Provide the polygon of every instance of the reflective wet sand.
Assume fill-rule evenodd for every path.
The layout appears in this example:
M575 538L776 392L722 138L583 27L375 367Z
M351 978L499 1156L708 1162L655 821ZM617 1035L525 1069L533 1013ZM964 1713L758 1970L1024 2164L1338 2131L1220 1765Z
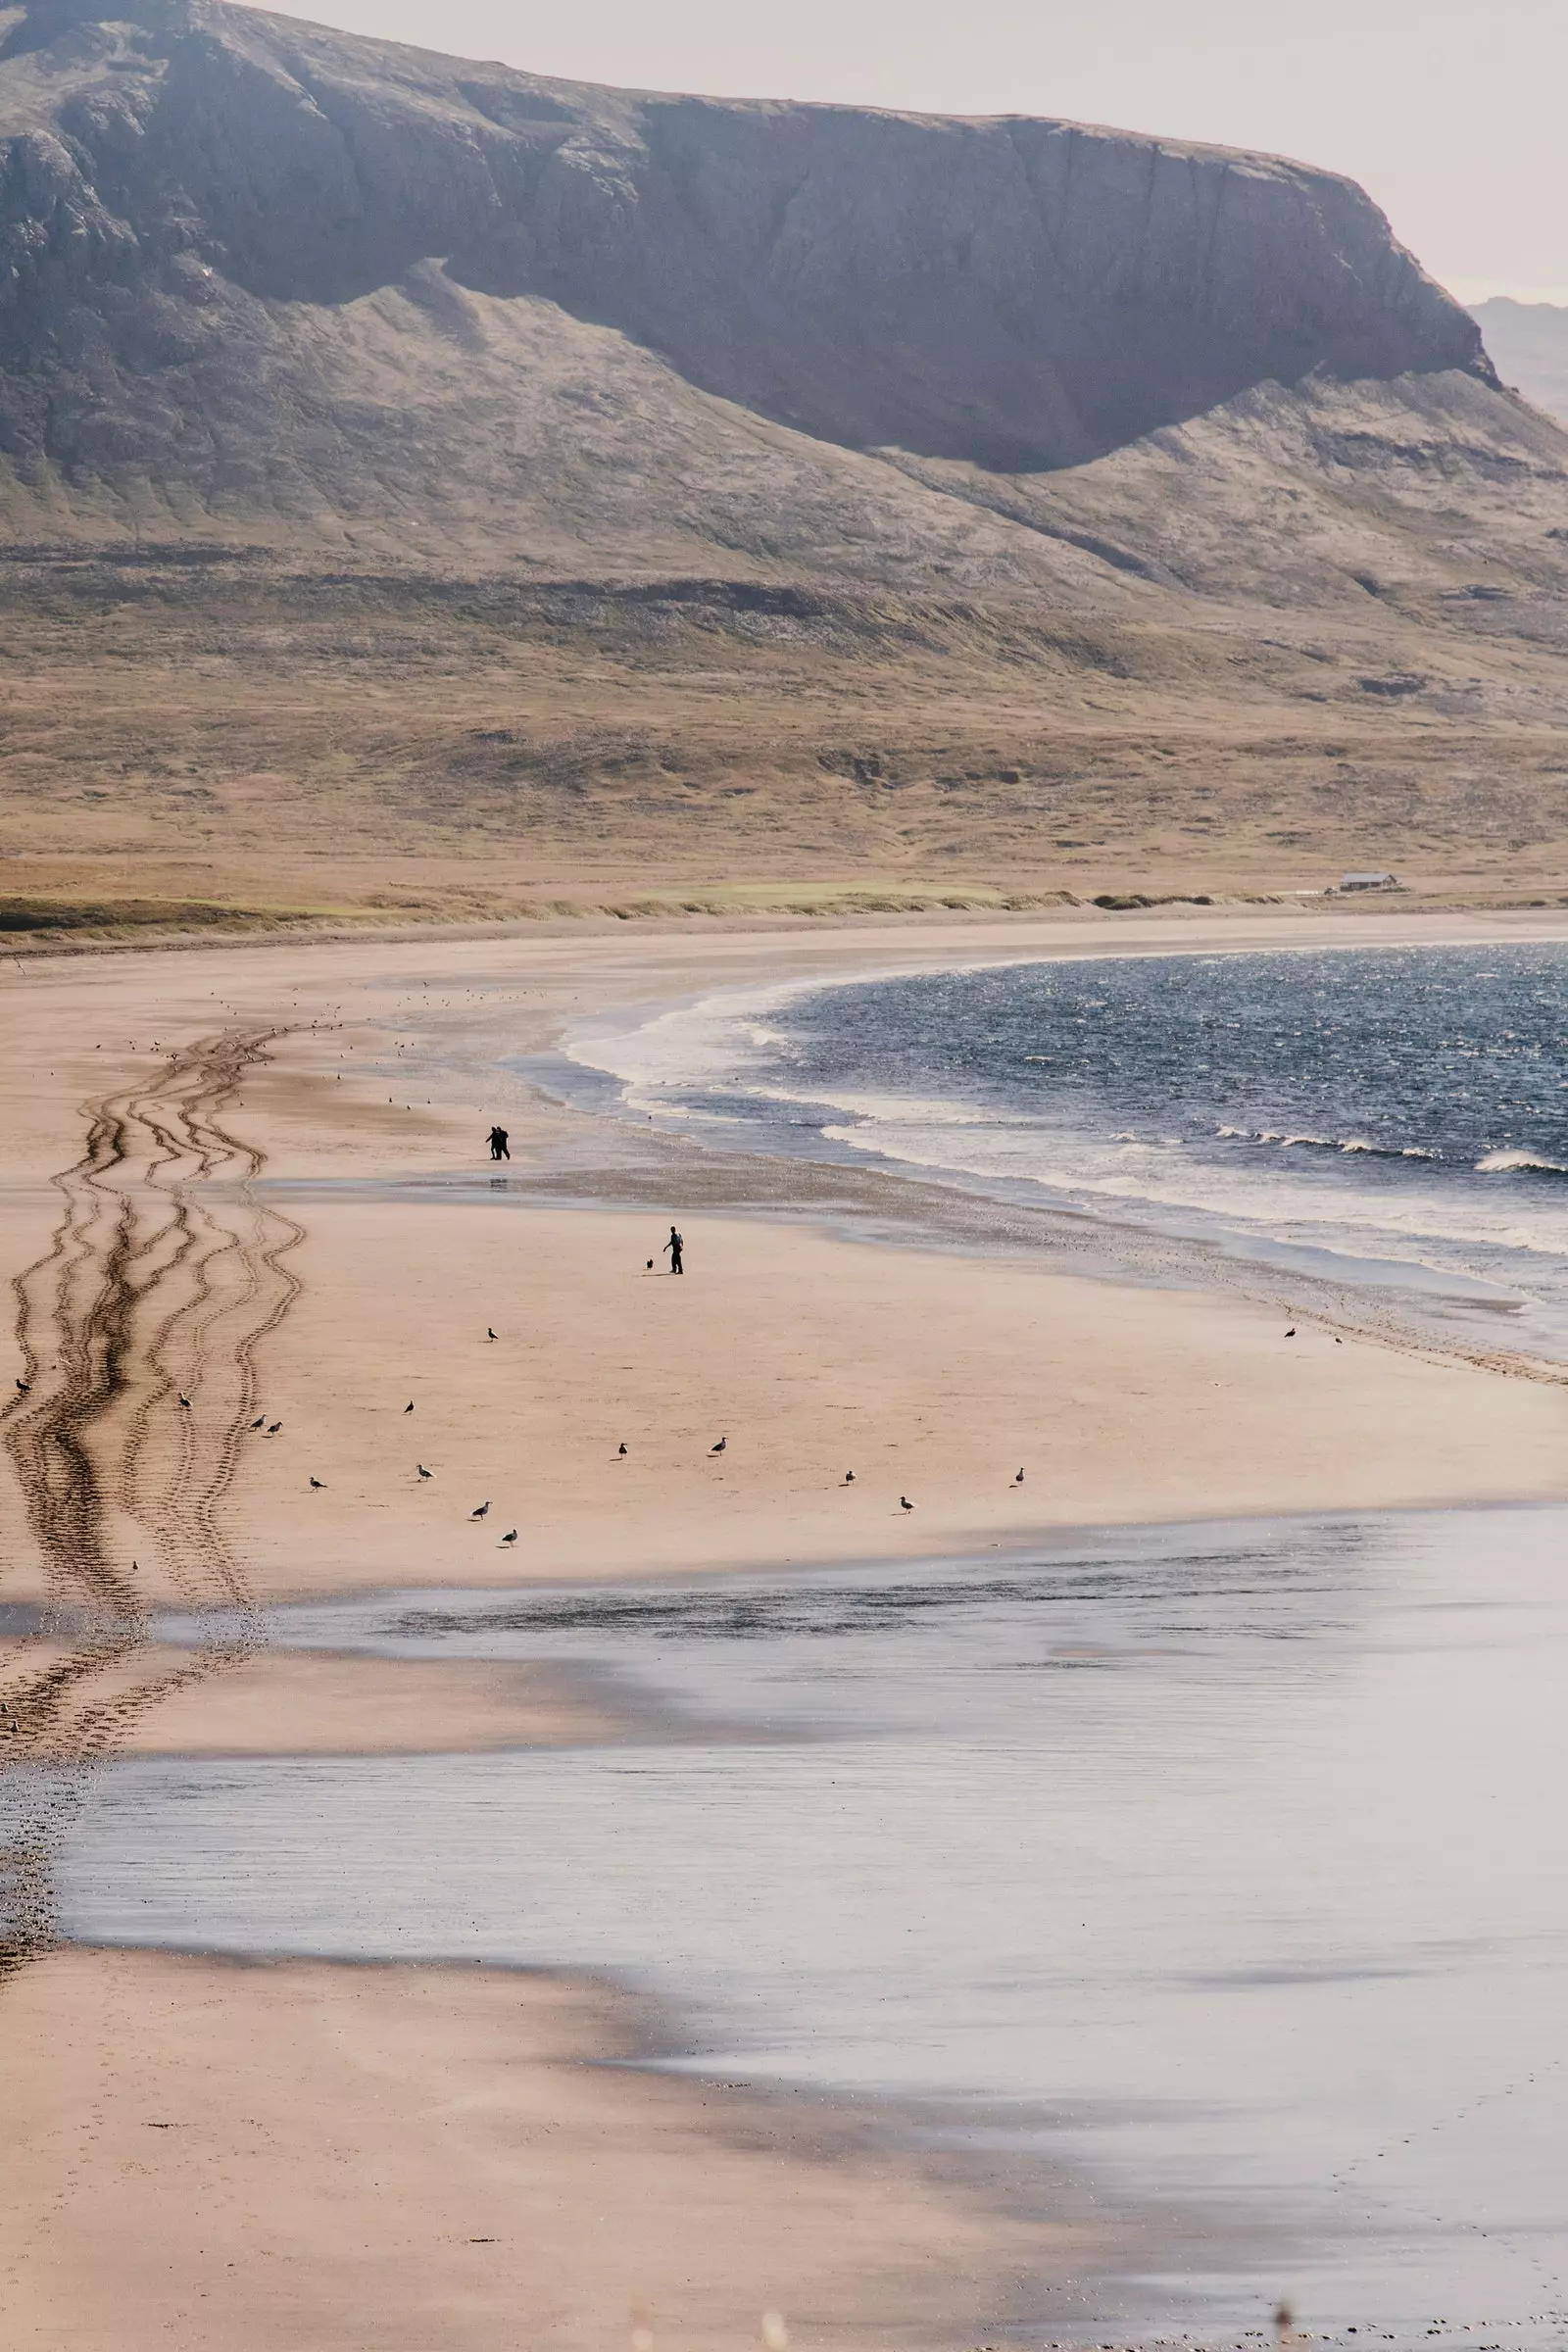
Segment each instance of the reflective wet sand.
M1071 2172L1116 2202L1173 2211L1168 2271L1105 2285L1128 2325L1205 2329L1254 2324L1267 2299L1289 2291L1308 2326L1422 2335L1431 2324L1554 2341L1568 2243L1558 2185L1568 2141L1568 1886L1562 1873L1568 1513L1496 1512L1098 1534L1022 1558L523 1593L399 1595L277 1611L275 1640L399 1657L529 1661L629 1707L614 1744L474 1756L122 1762L97 1774L61 1857L62 1919L77 1937L230 1951L462 1959L596 1970L654 1991L680 2025L674 2066L884 2096L927 2135Z

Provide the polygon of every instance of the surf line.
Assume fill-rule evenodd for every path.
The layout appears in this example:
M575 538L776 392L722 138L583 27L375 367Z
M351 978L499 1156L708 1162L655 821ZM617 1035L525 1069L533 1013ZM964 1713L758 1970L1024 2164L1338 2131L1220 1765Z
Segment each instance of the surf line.
M12 1280L22 1377L0 1410L0 1431L50 1592L55 1630L22 1643L20 1673L0 1682L0 1762L18 1767L0 1839L0 1978L54 1940L51 1852L93 1761L114 1751L140 1716L180 1688L238 1662L262 1639L252 1592L219 1521L256 1406L258 1350L303 1287L285 1261L305 1228L255 1197L266 1155L221 1123L245 1074L287 1030L232 1029L173 1050L152 1079L87 1104L82 1154L50 1180L63 1204L48 1250ZM142 1582L155 1567L192 1607L216 1603L240 1614L235 1637L138 1674L150 1615Z

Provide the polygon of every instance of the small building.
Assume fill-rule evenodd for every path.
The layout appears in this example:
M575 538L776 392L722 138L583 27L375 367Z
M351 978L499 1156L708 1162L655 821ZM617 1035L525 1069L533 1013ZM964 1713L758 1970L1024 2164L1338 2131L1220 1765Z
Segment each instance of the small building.
M1338 884L1331 887L1329 894L1380 890L1394 890L1401 887L1396 875L1386 871L1359 871L1344 874Z

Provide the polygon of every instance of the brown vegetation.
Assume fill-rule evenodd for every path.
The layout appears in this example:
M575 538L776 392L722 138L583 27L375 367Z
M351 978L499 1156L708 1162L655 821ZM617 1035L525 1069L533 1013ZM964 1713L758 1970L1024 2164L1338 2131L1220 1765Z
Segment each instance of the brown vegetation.
M1560 600L1536 588L1460 601L1425 585L1316 612L1264 614L1153 588L1116 612L1074 612L1003 597L907 598L797 587L765 596L727 582L571 586L390 574L329 578L266 559L200 566L72 558L0 568L7 656L0 669L0 928L15 946L71 932L336 921L491 920L597 907L617 913L1033 905L1053 897L1214 896L1318 889L1347 867L1389 864L1422 894L1511 904L1568 894L1568 755Z
M1555 901L1568 891L1568 437L1494 381L1471 320L1422 275L1358 189L1298 166L1050 123L976 123L631 97L439 59L232 8L149 0L139 25L59 0L0 16L0 934L13 943L287 923L977 906L1304 892L1369 863L1439 899Z

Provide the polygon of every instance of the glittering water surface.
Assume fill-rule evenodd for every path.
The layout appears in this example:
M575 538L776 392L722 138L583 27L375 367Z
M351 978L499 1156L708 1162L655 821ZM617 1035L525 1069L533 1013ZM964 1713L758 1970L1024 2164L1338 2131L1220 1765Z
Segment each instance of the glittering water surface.
M1509 1308L1529 1342L1568 1354L1568 946L1364 949L1090 958L899 976L847 985L718 996L630 1025L599 1022L570 1043L576 1064L613 1076L629 1109L753 1148L864 1156L958 1182L1274 1252L1307 1250L1405 1269L1472 1299Z
M1112 2200L1154 2200L1172 2216L1159 2277L1108 2283L1105 2304L1146 2324L1250 2325L1283 2289L1315 2324L1420 2335L1433 2319L1556 2342L1568 2248L1568 1895L1562 1816L1568 1792L1568 1513L1498 1512L1100 1534L1012 1559L514 1594L412 1593L278 1611L279 1641L392 1655L536 1660L637 1698L621 1744L479 1756L119 1763L101 1772L60 1857L62 1915L76 1936L232 1950L474 1959L613 1970L669 2000L698 2067L912 2099L943 2129L1006 2134L1019 2162L1066 2165Z

